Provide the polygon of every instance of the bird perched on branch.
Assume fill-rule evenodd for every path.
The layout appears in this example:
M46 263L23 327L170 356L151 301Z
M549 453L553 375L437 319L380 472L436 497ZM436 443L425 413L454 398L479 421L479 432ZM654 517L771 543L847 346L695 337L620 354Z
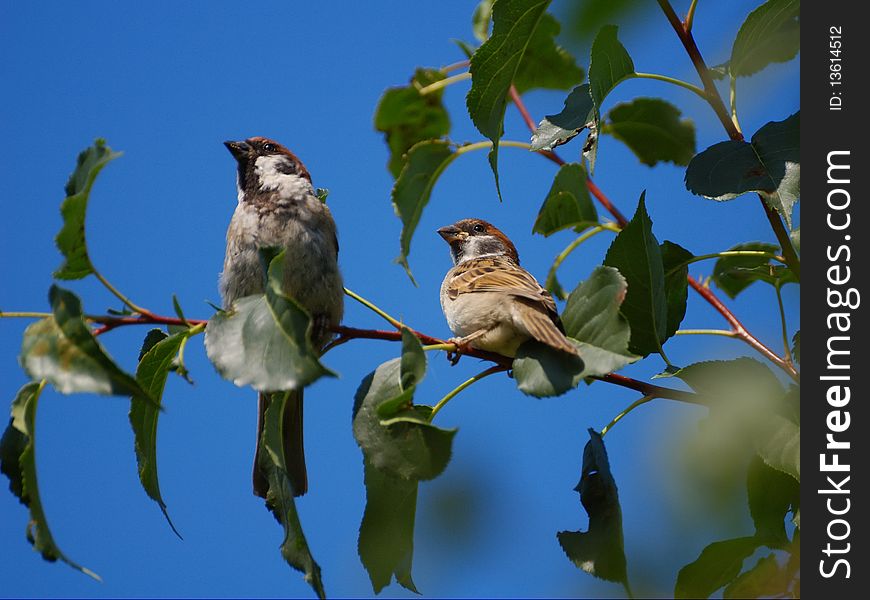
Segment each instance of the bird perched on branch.
M225 145L237 162L238 203L228 228L226 255L219 286L224 308L230 309L234 301L245 296L264 292L265 276L259 253L260 248L277 247L285 250L284 293L295 299L312 317L312 342L315 348L321 349L331 338L330 328L339 324L343 314L343 284L337 261L338 249L336 226L329 209L315 194L310 174L298 158L281 144L263 137L253 137L243 141L226 141ZM303 441L303 393L300 389L292 391L286 405L283 424L285 435L283 450L294 495L302 495L308 490ZM253 472L253 492L264 499L270 486L258 463L265 410L269 402L270 394L260 392L257 443Z
M577 348L566 336L552 296L530 273L520 266L519 256L513 243L498 229L488 222L478 219L465 219L436 230L449 245L454 265L447 274L442 284L440 294L441 306L450 328L456 337L451 339L460 352L470 347L513 357L521 344L531 338L560 351L575 355L579 354Z

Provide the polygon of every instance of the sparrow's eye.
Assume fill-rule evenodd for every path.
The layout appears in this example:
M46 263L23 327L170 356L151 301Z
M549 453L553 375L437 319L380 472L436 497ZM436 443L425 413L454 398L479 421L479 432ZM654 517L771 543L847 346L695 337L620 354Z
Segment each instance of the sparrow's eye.
M485 232L485 228L482 224L478 223L473 226L473 231L478 233L482 233Z
M274 144L270 143L265 143L262 148L263 148L263 151L268 152L273 152L277 150L277 148Z

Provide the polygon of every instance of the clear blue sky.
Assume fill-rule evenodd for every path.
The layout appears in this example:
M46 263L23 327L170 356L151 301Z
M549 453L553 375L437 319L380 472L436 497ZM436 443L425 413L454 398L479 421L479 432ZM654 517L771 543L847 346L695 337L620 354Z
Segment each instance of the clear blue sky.
M373 109L384 88L405 83L416 65L441 66L463 58L451 38L471 39L470 16L476 2L388 3L85 2L5 2L0 6L1 160L4 217L0 221L0 310L46 310L51 273L61 262L52 240L60 226L59 205L78 151L100 136L125 155L104 170L92 194L87 225L90 254L101 272L139 304L169 315L174 292L190 317L210 317L223 257L225 231L236 201L234 163L221 141L259 135L273 137L297 152L328 197L340 231L345 284L423 332L449 336L436 296L450 257L435 228L472 215L493 221L516 242L526 267L543 280L552 259L573 238L567 231L547 239L531 235L531 223L556 171L551 163L511 147L501 151L502 205L498 202L484 152L457 159L439 182L413 242L411 260L419 288L395 264L400 226L390 204L386 146L372 126ZM4 488L0 492L0 547L3 596L310 596L310 588L279 557L280 529L249 488L256 415L255 394L219 379L196 337L186 359L196 385L170 378L158 437L162 491L184 542L173 536L157 507L139 487L125 398L45 393L39 408L37 457L42 495L56 541L67 554L104 577L100 585L64 565L44 563L23 538L28 513ZM586 427L599 429L638 395L600 382L551 400L525 397L501 375L458 397L438 416L442 426L459 426L452 463L440 478L420 485L413 576L424 596L613 596L622 589L579 572L561 553L555 532L587 528L576 492ZM677 570L714 539L751 531L745 508L734 514L693 508L680 499L701 493L673 461L704 412L660 399L631 414L606 439L623 506L629 573L639 593L670 594ZM331 596L369 596L372 591L355 549L365 499L361 455L350 430L353 393L365 374L400 351L395 343L358 341L331 352L326 361L342 378L318 383L306 394L306 445L311 491L298 503L306 532ZM678 242L696 254L720 251L740 242L773 239L754 196L719 205L685 192L682 169L668 165L649 170L614 139L602 139L594 181L629 215L644 188L657 237ZM740 82L741 125L748 134L799 109L797 61ZM638 69L696 81L690 64L661 13L651 11L645 21L619 29ZM699 4L695 34L710 65L722 62L753 1ZM697 125L699 149L725 138L711 111L689 92L656 82L630 81L609 96L608 105L640 95L664 97L679 105ZM773 290L756 285L730 306L762 340L780 347ZM26 378L16 362L24 320L0 320L0 397L9 402ZM751 353L736 340L693 338L670 341L668 355L677 364ZM429 404L481 367L468 358L452 369L441 356L435 356L416 401ZM565 263L560 278L571 288L602 260L609 238L601 234ZM100 339L131 372L145 329L126 328ZM480 140L464 110L467 81L446 91L456 141ZM82 296L87 312L119 305L92 279L65 284ZM683 327L725 327L723 320L693 294ZM536 91L526 99L534 118L560 110L565 93ZM375 316L349 300L346 324L380 328ZM663 368L655 355L624 372L644 380ZM508 109L505 139L529 139L516 113ZM797 325L797 288L785 290L790 322ZM413 596L394 584L382 596ZM697 276L710 274L711 262L690 269ZM576 143L561 150L569 158L580 148Z

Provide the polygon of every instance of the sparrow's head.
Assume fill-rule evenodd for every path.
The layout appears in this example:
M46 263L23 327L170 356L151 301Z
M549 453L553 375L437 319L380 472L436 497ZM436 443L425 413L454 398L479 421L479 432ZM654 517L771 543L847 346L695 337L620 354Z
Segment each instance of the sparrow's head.
M264 137L253 137L243 141L227 141L223 143L238 162L238 184L240 192L245 193L251 192L255 194L260 191L286 191L291 193L297 188L311 187L311 176L300 160L289 150L278 142Z
M451 225L436 230L449 245L454 264L458 264L467 260L484 256L506 256L519 266L519 259L517 251L514 245L503 232L488 222L480 219L463 219Z

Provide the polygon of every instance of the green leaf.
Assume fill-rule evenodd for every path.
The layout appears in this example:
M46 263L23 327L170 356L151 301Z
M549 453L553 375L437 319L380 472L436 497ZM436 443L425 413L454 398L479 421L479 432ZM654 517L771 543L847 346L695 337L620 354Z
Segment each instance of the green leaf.
M437 477L446 467L450 459L452 442L456 430L445 430L427 423L413 422L402 422L387 426L382 425L378 409L384 402L392 402L406 391L402 386L402 359L393 359L381 365L364 379L356 393L353 426L354 436L372 466L400 478L411 480L428 480ZM404 399L406 407L412 400L410 395Z
M644 356L661 350L661 345L668 337L668 307L664 271L660 246L652 232L652 223L646 211L644 192L640 198L636 212L629 224L624 227L611 244L605 257L604 264L618 269L628 283L628 290L621 308L631 327L631 338L629 349L632 353Z
M404 267L409 276L413 280L408 262L411 241L423 211L429 200L434 186L440 176L457 155L449 142L437 140L419 142L407 154L404 166L392 189L391 198L396 213L402 221L402 230L400 238L401 255L395 260Z
M378 593L389 584L393 576L400 585L418 594L412 579L411 568L413 556L413 540L418 484L417 480L407 480L374 468L366 458L364 462L364 477L366 492L366 505L359 533L358 552L371 581L374 592Z
M627 283L617 270L611 267L599 266L569 296L562 318L567 335L580 342L580 350L585 366L584 377L607 374L618 370L624 366L639 359L628 350L630 331L628 321L619 311L626 294Z
M206 329L205 345L208 356L221 376L239 386L251 385L257 391L279 391L303 388L322 376L336 376L319 362L318 355L310 340L311 319L305 310L294 300L283 293L283 272L286 267L283 251L270 261L268 271L268 284L264 293L244 297L236 301L229 312L220 311L209 320ZM260 251L263 259L265 251Z
M633 61L627 51L617 38L618 27L611 25L606 25L599 30L591 49L589 72L590 94L595 106L596 112L600 111L605 97L612 89L622 81L633 76L635 72Z
M513 374L519 390L528 395L540 398L560 395L577 386L584 376L584 359L579 356L560 351L535 340L528 340L519 347L512 365ZM574 342L578 347L580 343Z
M541 18L527 46L519 67L514 78L514 84L520 94L532 89L542 89L567 90L583 81L585 77L584 70L576 64L576 60L568 51L556 44L555 39L561 28L558 20L546 12Z
M329 189L325 188L317 187L315 190L315 195L321 202L325 204L327 200L329 193Z
M769 206L780 213L790 228L792 223L792 210L800 195L800 113L797 112L783 121L767 123L752 136L751 143L743 141L729 141L717 143L695 156L688 165L685 181L687 189L693 193L719 201L726 201L748 192L758 192Z
M377 407L377 414L382 420L396 415L400 410L409 409L413 406L413 395L417 385L424 377L427 367L427 360L420 340L407 328L402 328L402 354L400 360L400 383L401 393L394 398L383 401Z
M472 28L474 36L478 41L483 42L487 40L489 36L489 30L492 18L492 7L495 0L481 0L476 7L472 17Z
M720 415L718 428L736 427L734 435L744 437L747 442L768 465L786 473L800 481L800 426L795 420L794 395L792 391L784 392L779 380L767 366L755 360L743 357L734 360L698 362L682 369L675 374L701 395L711 409L711 415Z
M288 397L291 392L273 395L264 416L264 423L261 442L262 448L258 456L259 466L266 475L269 483L266 504L283 526L284 536L280 549L283 558L291 567L303 573L307 581L320 599L326 598L320 568L314 559L306 540L295 505L294 496L283 449L285 436L283 429L284 417Z
M667 322L666 337L669 338L675 334L681 324L686 312L688 293L688 261L693 258L692 253L676 244L667 240L660 245L663 267L665 275L665 292L667 300L667 309L668 317Z
M784 570L780 568L775 554L770 554L758 560L754 567L735 578L725 589L723 595L724 599L754 598L799 597L799 594L795 595L790 594L788 590L790 579Z
M590 439L584 448L582 474L580 481L574 489L580 493L581 502L589 518L588 531L563 531L556 534L560 545L570 560L579 568L586 572L604 580L622 583L628 590L628 584L621 512L616 484L611 472L606 450L600 434L589 428Z
M794 335L792 339L792 345L793 343L792 351L792 355L797 363L800 364L800 329Z
M157 428L160 411L151 403L134 394L131 399L129 418L134 434L136 456L140 481L147 495L157 503L172 530L181 539L180 535L168 515L167 507L160 490L157 467ZM152 329L147 334L140 353L136 376L140 384L157 402L161 404L166 381L174 359L183 341L186 337L186 333L179 333L168 337L161 329Z
M602 133L609 134L626 144L638 157L643 164L653 166L659 162L671 162L678 165L687 166L696 152L694 123L689 119L681 119L681 112L673 105L663 100L655 98L638 98L630 102L618 104L607 115L607 122L601 129Z
M48 294L54 317L42 319L28 326L24 333L20 361L28 375L35 380L45 379L62 393L88 392L107 395L140 396L159 409L159 404L145 391L133 377L122 370L115 364L92 334L84 319L81 302L76 295L53 284Z
M390 151L388 168L394 177L398 177L404 164L404 154L420 141L441 138L450 132L450 118L443 104L443 90L439 90L423 95L419 94L419 89L446 78L440 70L417 68L408 86L390 88L384 92L375 111L374 126L377 131L383 132Z
M695 561L685 566L679 571L674 594L676 598L707 598L714 592L734 580L740 572L745 559L752 555L759 545L755 538L750 536L715 542L707 546Z
M758 256L726 256L717 259L713 270L712 281L731 298L736 298L739 293L759 279L752 270L757 267L771 263L769 258ZM775 254L780 250L777 245L760 242L748 242L731 247L728 251L761 251Z
M551 0L499 0L493 7L493 25L491 37L479 47L471 59L470 71L472 75L472 84L466 98L467 109L476 128L494 143L489 155L489 161L495 177L497 191L501 199L497 167L499 143L502 134L509 89L515 78L526 50L540 21L549 5Z
M798 482L790 476L768 466L759 458L755 458L750 464L747 476L747 491L749 508L756 530L756 537L760 542L773 549L782 549L788 544L788 538L785 528L785 519L789 511L799 505L800 489Z
M730 72L734 77L748 76L756 73L772 63L787 62L796 56L800 48L800 0L769 0L750 13L740 28L733 45L730 62Z
M778 415L772 415L767 419L759 424L756 436L756 448L759 455L766 464L791 476L799 482L800 478L800 426L788 418Z
M354 436L363 451L367 503L360 529L358 552L376 593L389 584L394 574L398 583L412 591L417 592L411 577L414 523L418 482L436 477L443 471L450 459L452 442L456 430L439 429L427 422L432 408L413 405L413 391L425 373L426 361L419 341L409 330L403 330L403 357L383 363L363 380L355 396L353 427ZM381 422L383 413L393 418Z
M589 90L589 84L584 84L574 88L565 99L562 111L558 114L546 116L533 133L531 140L531 151L550 150L569 141L587 127L595 121L595 108Z
M586 184L587 177L584 167L578 163L570 163L562 166L555 177L552 185L540 209L532 231L548 236L558 231L571 227L577 232L581 232L588 227L598 223L598 215L590 196Z
M37 477L35 452L36 446L35 421L38 401L45 383L30 382L20 389L12 403L10 423L0 441L0 470L10 478L10 489L29 510L30 516L26 531L27 538L35 550L40 553L43 559L49 562L60 560L77 570L99 581L100 577L91 570L76 563L67 557L56 544L51 532L42 506Z
M65 258L64 263L52 274L59 279L81 279L94 272L88 253L85 236L85 220L88 201L92 186L97 176L104 166L122 154L111 151L103 139L97 139L93 145L79 154L76 168L69 179L65 189L66 197L61 206L63 225L55 239L58 248Z

